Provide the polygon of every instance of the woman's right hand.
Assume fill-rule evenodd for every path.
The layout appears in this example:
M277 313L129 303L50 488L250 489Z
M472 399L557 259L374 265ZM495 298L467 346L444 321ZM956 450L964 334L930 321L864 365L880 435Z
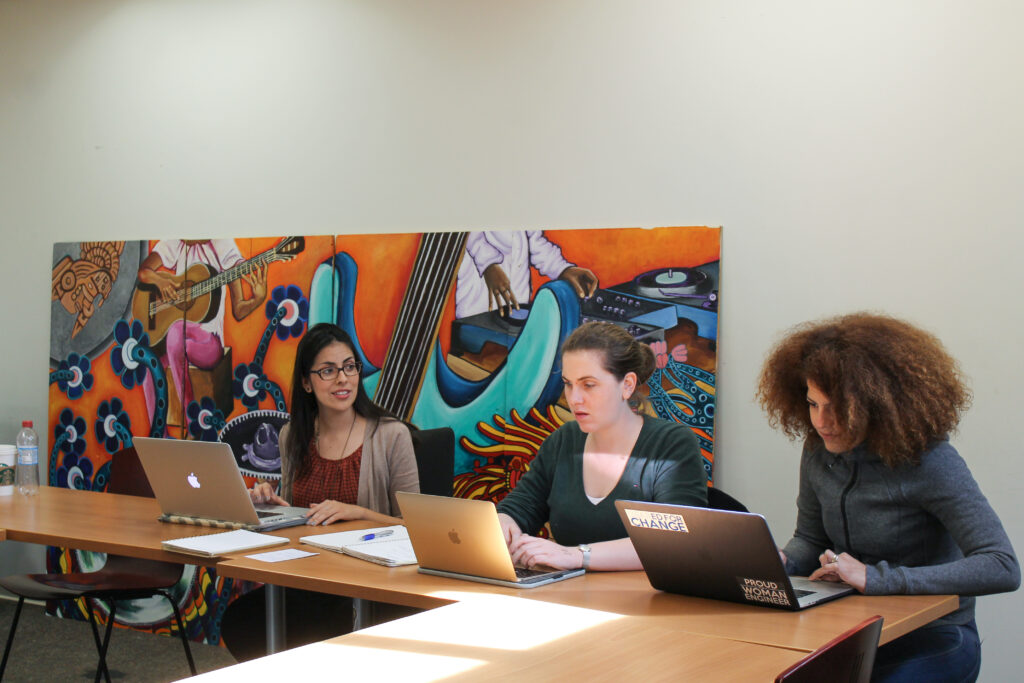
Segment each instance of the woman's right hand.
M254 504L273 504L287 506L290 504L279 496L275 491L273 486L266 482L260 482L253 488L248 490L251 499Z
M507 546L511 546L514 541L523 534L515 520L508 515L503 513L498 513L499 520L504 538L506 542Z

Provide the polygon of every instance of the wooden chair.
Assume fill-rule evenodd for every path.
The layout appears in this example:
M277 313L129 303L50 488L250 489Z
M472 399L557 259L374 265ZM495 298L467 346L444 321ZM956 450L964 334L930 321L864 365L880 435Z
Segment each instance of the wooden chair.
M454 432L449 426L435 429L417 430L410 430L419 474L420 493L452 497L453 493L454 477Z
M71 600L83 598L99 656L95 680L99 681L101 675L109 683L110 677L105 658L117 609L117 600L128 600L162 595L170 602L192 675L197 673L179 610L169 591L181 578L184 568L181 564L125 557L110 554L103 568L95 572L87 573L13 575L0 578L0 586L19 597L0 668L0 680L7 664L22 606L26 598L34 600ZM139 463L134 446L114 453L108 490L113 493L151 497L153 493ZM110 604L110 612L104 636L101 642L93 611L91 600L104 600Z
M871 677L883 621L882 616L875 616L854 627L813 652L778 675L775 679L776 683L815 683L819 681L827 681L831 683L867 683Z

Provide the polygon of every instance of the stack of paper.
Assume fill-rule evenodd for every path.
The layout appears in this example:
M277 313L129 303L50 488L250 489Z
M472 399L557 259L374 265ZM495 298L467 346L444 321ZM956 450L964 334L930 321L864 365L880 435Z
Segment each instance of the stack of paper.
M335 552L347 554L354 557L390 567L416 564L417 562L406 528L400 525L386 527L315 535L300 538L300 542Z

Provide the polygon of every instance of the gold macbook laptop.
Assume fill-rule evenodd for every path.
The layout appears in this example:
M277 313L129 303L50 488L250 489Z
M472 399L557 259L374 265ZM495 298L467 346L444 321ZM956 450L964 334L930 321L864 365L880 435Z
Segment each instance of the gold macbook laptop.
M455 498L403 492L397 492L397 498L421 573L519 588L531 588L582 575L584 569L562 570L534 570L514 567L505 542L494 504L490 501Z
M305 524L308 508L253 504L230 447L227 443L136 437L133 442L140 461L162 511L161 520L194 524L235 526L256 531L264 531Z

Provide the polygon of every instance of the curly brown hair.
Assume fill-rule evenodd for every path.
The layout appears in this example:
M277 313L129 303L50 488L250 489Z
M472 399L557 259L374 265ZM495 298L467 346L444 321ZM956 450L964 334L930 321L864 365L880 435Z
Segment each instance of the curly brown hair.
M918 464L923 451L933 442L953 432L971 401L971 393L965 384L959 365L935 336L904 321L887 316L862 312L797 325L770 351L761 372L756 396L772 427L779 428L792 439L803 438L813 448L823 443L812 425L806 396L809 379L832 401L837 421L855 444L863 443L890 467Z

